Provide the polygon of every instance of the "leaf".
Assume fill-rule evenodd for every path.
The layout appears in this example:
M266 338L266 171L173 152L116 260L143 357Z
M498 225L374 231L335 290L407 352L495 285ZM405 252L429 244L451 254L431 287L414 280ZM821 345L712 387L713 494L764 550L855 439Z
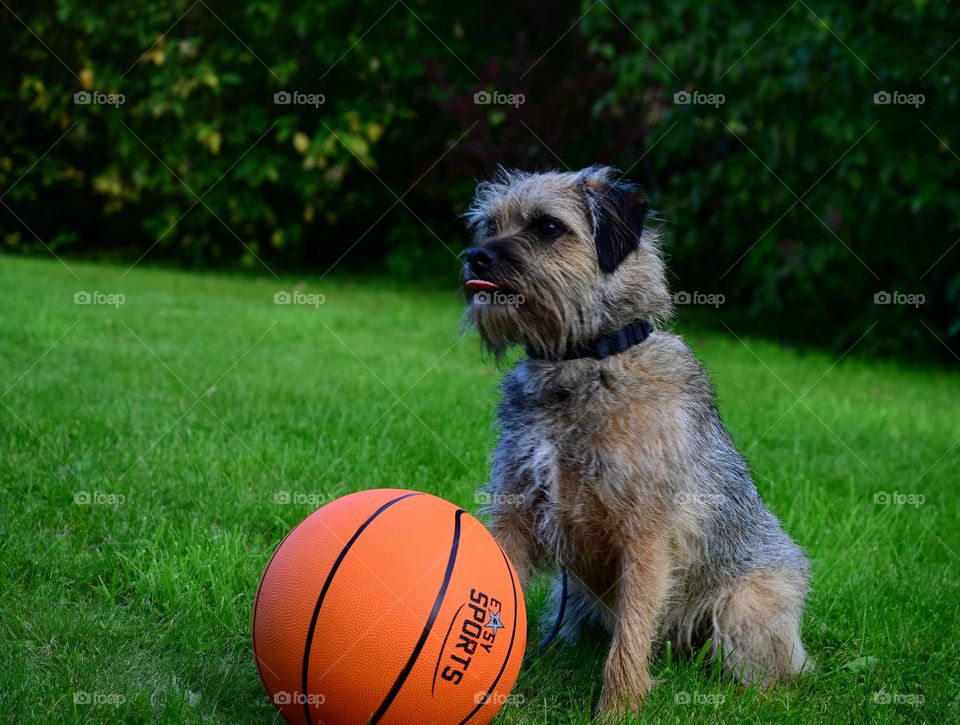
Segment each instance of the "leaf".
M878 662L877 658L873 656L861 656L844 664L841 668L854 672L868 672L873 670L876 666Z
M301 154L305 154L310 146L310 140L308 136L302 132L297 131L293 137L293 144L296 150Z

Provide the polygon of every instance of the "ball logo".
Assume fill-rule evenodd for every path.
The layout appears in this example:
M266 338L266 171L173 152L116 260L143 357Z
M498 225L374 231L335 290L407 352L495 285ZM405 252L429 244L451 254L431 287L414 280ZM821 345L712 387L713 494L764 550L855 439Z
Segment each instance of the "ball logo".
M434 694L438 678L455 686L460 685L476 658L490 655L496 643L498 632L506 626L502 621L503 613L501 602L474 588L470 592L469 600L459 607L450 624L434 677L433 690Z

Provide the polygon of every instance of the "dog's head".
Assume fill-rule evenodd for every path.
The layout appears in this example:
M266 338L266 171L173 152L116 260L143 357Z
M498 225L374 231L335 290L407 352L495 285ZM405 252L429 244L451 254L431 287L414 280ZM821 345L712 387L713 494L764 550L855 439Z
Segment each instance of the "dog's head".
M498 355L514 344L527 345L546 357L562 357L564 349L615 330L641 317L667 317L672 309L657 234L644 226L649 207L636 186L622 180L613 167L593 166L578 172L535 174L502 170L496 178L480 183L466 217L475 242L467 251L461 277L468 306L467 319L476 325L485 343Z

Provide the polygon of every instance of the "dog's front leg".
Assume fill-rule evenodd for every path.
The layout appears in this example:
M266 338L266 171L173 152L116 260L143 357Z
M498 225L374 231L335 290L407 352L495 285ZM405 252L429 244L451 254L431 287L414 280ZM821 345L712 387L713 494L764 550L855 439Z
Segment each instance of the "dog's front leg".
M493 500L487 508L489 519L489 529L513 565L520 580L521 587L525 588L535 570L537 545L533 533L533 520L529 511L520 507L513 497L500 495Z
M661 611L669 585L670 569L666 541L659 533L650 532L625 544L621 557L619 574L621 578L613 591L612 606L615 619L612 643L605 667L603 691L599 708L605 714L620 715L626 712L638 712L643 699L652 686L648 665L652 644L658 633Z

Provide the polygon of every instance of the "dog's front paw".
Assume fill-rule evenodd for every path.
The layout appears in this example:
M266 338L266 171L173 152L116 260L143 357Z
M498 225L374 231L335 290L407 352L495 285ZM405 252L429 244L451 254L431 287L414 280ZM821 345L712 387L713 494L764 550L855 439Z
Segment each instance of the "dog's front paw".
M634 695L608 695L604 693L601 698L596 715L595 721L604 725L619 725L629 721L630 715L639 715L642 707L642 697Z
M650 691L659 681L651 679L648 675L645 675L628 688L620 685L605 684L598 707L597 720L602 723L622 723L628 720L629 716L639 714L642 708L644 699Z

